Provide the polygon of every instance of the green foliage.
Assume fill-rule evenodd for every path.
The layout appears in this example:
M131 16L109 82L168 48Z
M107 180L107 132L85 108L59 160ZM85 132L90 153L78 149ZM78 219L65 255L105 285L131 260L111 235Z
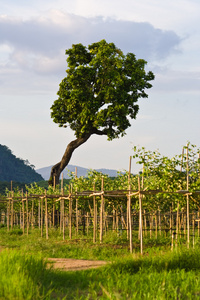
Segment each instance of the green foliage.
M145 90L153 86L148 82L154 79L154 74L151 72L145 73L146 60L138 59L138 61L133 53L129 53L126 55L112 43L108 43L104 40L90 45L87 48L81 44L76 44L66 51L68 64L67 75L60 84L60 88L58 92L58 98L51 107L51 116L54 122L59 124L60 128L68 126L74 131L77 138L89 133L106 134L109 140L125 135L125 130L130 126L130 119L135 119L139 109L137 102L139 98L144 98L148 97Z
M196 191L200 190L200 171L199 156L200 150L197 146L193 145L188 142L188 146L183 148L184 150L182 154L175 156L171 158L165 156L161 156L158 150L154 151L150 151L145 149L145 147L139 148L135 146L133 158L136 159L138 164L142 165L140 174L143 178L143 184L145 189L150 190L157 190L169 192L173 192L181 190L187 190L187 171L189 176L189 191ZM164 195L158 194L154 196L154 200L151 201L152 197L146 198L148 200L144 202L149 203L148 208L156 209L159 207L164 210L168 210L170 206L174 203L180 202L180 207L185 207L185 200L181 195L168 194ZM197 208L195 205L199 203L198 195L192 198L195 202L191 203L191 208Z
M30 164L27 160L23 160L19 158L16 158L16 156L12 154L11 150L6 146L0 145L0 181L3 182L8 181L6 182L14 181L22 183L27 183L40 181L44 178L40 175L34 170L34 166Z

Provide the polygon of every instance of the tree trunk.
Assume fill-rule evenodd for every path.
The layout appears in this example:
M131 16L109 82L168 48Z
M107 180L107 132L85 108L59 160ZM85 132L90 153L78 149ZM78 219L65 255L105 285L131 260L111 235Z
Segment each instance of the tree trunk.
M89 134L86 134L82 137L76 139L69 143L63 156L61 161L53 166L51 170L50 178L48 182L50 184L48 185L53 185L54 181L54 177L55 179L55 184L59 184L59 180L60 176L61 173L68 164L75 149L77 148L88 140L91 135L91 133L87 133Z

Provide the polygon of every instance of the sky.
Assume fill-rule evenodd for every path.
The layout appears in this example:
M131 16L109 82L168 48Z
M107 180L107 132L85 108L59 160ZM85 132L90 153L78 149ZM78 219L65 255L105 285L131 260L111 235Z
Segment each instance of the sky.
M52 120L50 116L50 107L57 98L57 92L61 81L66 75L67 64L65 50L77 43L81 43L86 46L104 39L108 42L112 42L125 53L133 52L137 59L141 58L147 61L146 71L152 70L155 75L152 88L146 91L149 99L140 99L138 103L140 108L136 120L131 121L131 126L126 132L126 136L112 141L107 141L105 136L93 136L84 144L74 151L70 164L93 169L98 168L116 169L120 171L128 170L129 158L133 153L133 146L143 147L152 151L158 149L161 154L171 157L182 152L182 147L189 141L199 147L200 103L200 0L170 0L166 1L154 0L71 0L2 0L0 6L0 144L5 145L11 149L14 155L30 162L36 169L52 165L60 161L68 143L75 138L73 132L69 129L60 128ZM138 167L133 161L132 172L138 171Z

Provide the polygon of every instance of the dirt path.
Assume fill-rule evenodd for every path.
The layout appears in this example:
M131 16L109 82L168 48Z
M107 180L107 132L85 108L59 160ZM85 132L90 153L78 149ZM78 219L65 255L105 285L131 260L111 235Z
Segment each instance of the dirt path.
M74 259L60 258L48 258L48 265L49 267L52 266L54 270L55 269L59 269L65 271L75 271L88 269L93 268L97 268L104 265L108 263L109 262L103 261L85 260Z

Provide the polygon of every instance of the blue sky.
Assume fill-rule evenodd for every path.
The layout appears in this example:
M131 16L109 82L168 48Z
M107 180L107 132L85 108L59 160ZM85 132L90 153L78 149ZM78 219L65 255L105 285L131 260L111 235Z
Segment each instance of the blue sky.
M156 77L152 89L148 90L149 98L139 100L140 110L137 119L133 121L125 137L108 142L105 137L93 136L87 142L74 152L70 163L89 168L113 168L119 170L128 169L129 157L133 152L133 146L143 146L150 150L158 149L164 155L173 156L180 153L183 145L189 141L199 147L200 75L200 0L170 0L166 1L154 0L100 0L47 0L33 0L25 1L8 0L0 3L0 117L0 144L7 145L17 157L29 160L37 169L57 163L61 158L67 145L74 137L73 132L68 129L59 128L50 118L50 108L57 95L59 84L65 75L66 65L65 49L71 47L72 43L82 43L86 45L106 38L107 42L114 42L124 53L131 52L135 53L137 58L142 58L148 61L147 70L152 70ZM133 164L133 172L138 168Z

